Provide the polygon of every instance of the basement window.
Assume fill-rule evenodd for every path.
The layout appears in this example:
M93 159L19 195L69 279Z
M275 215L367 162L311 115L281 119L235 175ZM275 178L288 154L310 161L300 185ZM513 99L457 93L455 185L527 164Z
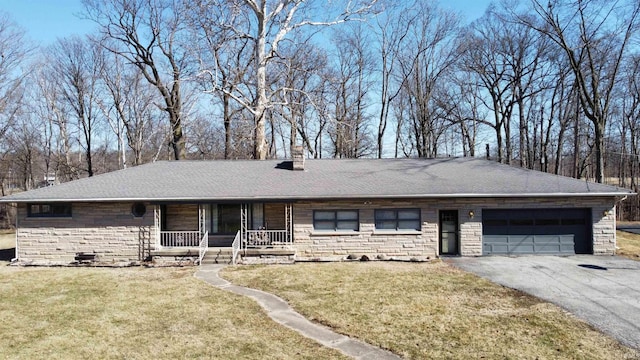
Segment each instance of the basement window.
M33 203L27 205L28 217L72 217L72 208L71 204L65 203L39 203L35 204Z

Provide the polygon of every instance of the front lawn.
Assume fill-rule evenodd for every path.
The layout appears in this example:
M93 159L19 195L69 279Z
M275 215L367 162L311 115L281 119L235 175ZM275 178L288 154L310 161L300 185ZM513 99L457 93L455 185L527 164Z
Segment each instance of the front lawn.
M557 307L517 291L502 287L439 262L424 264L415 263L361 262L357 263L301 264L285 266L251 266L231 267L224 270L222 275L235 283L260 289L277 294L291 303L293 307L313 320L328 325L341 333L351 335L411 359L449 358L460 359L504 359L508 358L545 359L614 359L637 358L640 354L623 346Z
M250 299L217 289L193 277L194 268L28 268L0 266L0 335L0 357L15 359L177 359L190 358L213 359L294 359L343 358L340 353L326 348L270 320L261 308Z
M622 256L635 260L640 260L640 235L627 232L623 231L617 231L616 236L618 249L616 250L616 254Z
M16 242L15 231L11 230L0 230L0 266L5 265L13 258L15 257L15 250Z
M0 249L14 248L16 243L16 240L15 231L13 230L0 229Z

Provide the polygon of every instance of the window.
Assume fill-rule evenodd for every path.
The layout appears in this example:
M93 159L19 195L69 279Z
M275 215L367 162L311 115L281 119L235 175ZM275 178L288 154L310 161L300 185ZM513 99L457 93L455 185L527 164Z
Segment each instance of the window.
M414 230L419 231L421 228L420 209L383 209L379 210L375 210L375 225L377 230Z
M132 205L131 212L134 217L143 217L146 213L146 208L145 204L141 203L135 203Z
M359 231L359 214L358 210L318 210L313 212L314 229L317 230L340 231Z
M28 217L71 217L72 213L71 208L71 204L49 203L43 203L39 204L28 204Z
M241 204L217 204L217 210L213 216L215 216L214 221L216 225L215 233L220 234L234 234L241 229Z

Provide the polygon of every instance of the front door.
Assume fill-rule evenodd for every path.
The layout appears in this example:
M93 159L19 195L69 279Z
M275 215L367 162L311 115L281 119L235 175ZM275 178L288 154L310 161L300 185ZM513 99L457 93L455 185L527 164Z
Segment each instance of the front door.
M439 227L440 231L440 255L458 255L458 210L447 210L445 211L440 211Z

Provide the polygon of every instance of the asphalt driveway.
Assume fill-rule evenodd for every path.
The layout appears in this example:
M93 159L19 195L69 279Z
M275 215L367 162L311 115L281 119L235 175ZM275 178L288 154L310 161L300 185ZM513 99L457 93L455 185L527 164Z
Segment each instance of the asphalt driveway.
M495 256L472 258L450 258L446 260L455 266L507 287L517 289L558 305L630 347L640 349L640 262L612 256L577 255L568 257L548 256L527 256L509 257Z

